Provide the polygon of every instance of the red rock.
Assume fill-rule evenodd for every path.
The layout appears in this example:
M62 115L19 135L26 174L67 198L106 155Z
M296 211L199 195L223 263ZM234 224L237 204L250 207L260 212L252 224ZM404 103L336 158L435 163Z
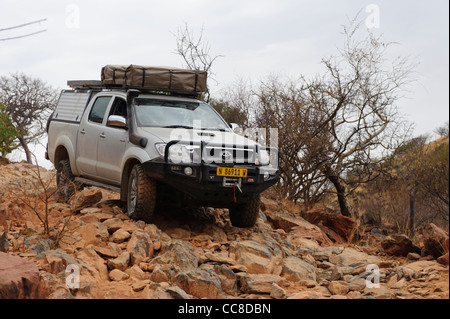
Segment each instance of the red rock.
M406 257L410 253L420 253L420 249L412 243L412 242L406 235L402 234L392 234L384 239L381 243L381 245L385 252L391 255L396 256L402 256Z
M430 224L426 226L423 230L423 240L424 248L432 254L435 259L445 254L445 243L447 240L447 252L448 250L448 242L449 234L431 222Z
M34 263L27 260L0 252L0 299L34 299L39 298L39 289L40 279L38 267Z
M320 208L308 211L304 216L306 220L316 225L321 224L336 233L340 236L346 240L348 240L355 226L355 222L351 218L341 215L334 213L329 213L325 211L325 209Z
M102 194L101 190L94 188L83 189L82 191L77 193L71 198L70 203L71 209L75 212L94 205L99 202L102 198Z
M328 246L333 244L333 243L325 233L317 226L305 221L302 225L300 225L293 227L291 233L296 235L302 238L311 239L315 241L321 245L322 246Z
M178 287L184 290L185 292L198 298L216 299L221 298L222 288L219 276L213 271L208 269L202 269L198 268L198 269L185 272L179 274L175 277L175 281Z
M265 212L269 224L271 224L274 229L281 229L288 233L290 232L302 238L313 239L321 245L332 245L333 243L321 229L317 226L307 221L302 217L291 214L284 210L282 213L268 211Z
M335 244L342 244L347 243L347 240L331 229L319 223L319 224L315 225L322 230L331 241Z
M443 255L437 259L437 262L445 266L449 266L449 253L445 253L447 254Z

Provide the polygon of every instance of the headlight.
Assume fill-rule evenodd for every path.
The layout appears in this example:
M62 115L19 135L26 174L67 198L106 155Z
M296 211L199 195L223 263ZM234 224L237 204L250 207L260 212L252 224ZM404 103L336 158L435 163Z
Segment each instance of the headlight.
M177 164L184 163L196 163L200 160L196 154L196 150L200 148L197 146L177 144L175 144L170 146L168 156L168 160L172 162Z
M166 144L164 143L157 143L156 142L155 147L160 156L163 157L165 156L165 152Z
M264 166L270 164L270 155L269 151L265 150L260 150L259 154L260 158L260 164Z

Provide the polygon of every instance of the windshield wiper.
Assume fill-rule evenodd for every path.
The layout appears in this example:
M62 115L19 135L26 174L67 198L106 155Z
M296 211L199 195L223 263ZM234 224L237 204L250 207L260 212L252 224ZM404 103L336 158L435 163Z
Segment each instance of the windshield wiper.
M201 130L205 130L220 131L225 132L228 130L221 128L201 128Z
M182 125L169 125L167 126L161 126L164 128L181 128L190 129L194 129L194 128L194 127ZM200 128L200 130L203 130L220 131L224 132L228 130L221 128ZM199 129L197 128L195 128L195 129Z
M170 125L168 126L163 126L163 128L183 128L188 129L192 129L194 128L190 126L178 125Z

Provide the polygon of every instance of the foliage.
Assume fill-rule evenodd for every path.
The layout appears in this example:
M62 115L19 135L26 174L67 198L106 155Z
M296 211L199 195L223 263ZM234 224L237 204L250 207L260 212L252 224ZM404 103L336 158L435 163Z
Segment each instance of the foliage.
M9 116L5 111L7 107L0 102L0 157L4 157L11 152L16 148L16 144L13 141L19 137L18 131L12 124L11 118Z

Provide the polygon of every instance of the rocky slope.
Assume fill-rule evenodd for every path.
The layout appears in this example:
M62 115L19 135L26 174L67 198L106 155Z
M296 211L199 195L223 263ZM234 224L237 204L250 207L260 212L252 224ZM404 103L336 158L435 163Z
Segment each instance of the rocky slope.
M423 253L403 236L393 234L389 236L376 229L358 235L358 245L348 243L349 238L354 238L354 221L322 210L312 211L302 217L289 205L284 205L269 198L263 198L262 211L255 227L246 230L231 226L227 210L207 208L190 211L169 211L156 213L151 223L130 220L118 205L117 194L95 188L87 188L80 192L67 204L56 203L52 197L47 202L49 235L43 235L44 228L35 211L44 216L46 201L37 200L45 184L49 191L53 189L54 172L40 169L42 185L36 177L36 169L26 164L11 164L0 167L0 252L0 294L0 298L122 298L182 299L201 298L273 298L277 299L348 298L426 299L449 298L448 233L441 233L447 240L447 246L435 256ZM379 286L372 287L372 278L379 275ZM440 264L435 260L447 252L447 264L443 259Z

